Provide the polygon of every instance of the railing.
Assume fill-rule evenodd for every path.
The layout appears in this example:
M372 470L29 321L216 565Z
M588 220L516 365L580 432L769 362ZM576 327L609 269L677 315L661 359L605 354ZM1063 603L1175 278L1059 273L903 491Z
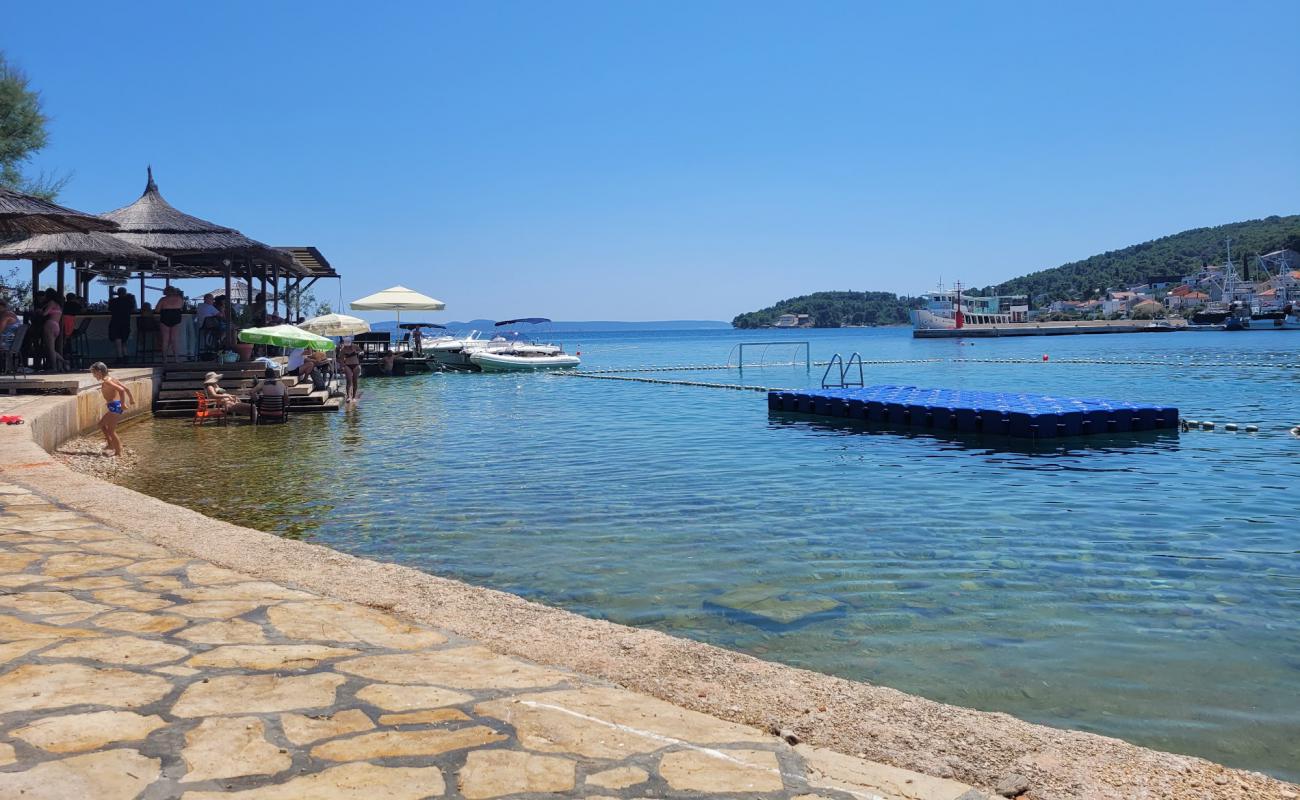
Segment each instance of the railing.
M860 353L854 352L846 363L838 352L829 361L822 378L822 388L843 388L851 386L864 387L863 363ZM848 377L849 372L856 364L858 372L857 382L849 382ZM838 379L835 383L831 383L831 372L838 366Z

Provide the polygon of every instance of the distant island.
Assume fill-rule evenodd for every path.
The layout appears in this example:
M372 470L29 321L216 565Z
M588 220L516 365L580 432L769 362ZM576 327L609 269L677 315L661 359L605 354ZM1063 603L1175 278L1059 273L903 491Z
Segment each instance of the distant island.
M1225 260L1225 240L1231 237L1233 257L1245 277L1250 278L1254 256L1281 250L1300 251L1300 215L1280 216L1194 229L1018 277L993 286L966 289L969 295L1029 295L1031 307L1044 308L1062 301L1079 302L1095 300L1118 288L1153 283L1188 275ZM784 300L766 308L738 315L731 321L734 328L774 327L784 315L783 327L794 317L798 326L819 327L898 324L908 322L908 310L919 305L915 298L884 292L825 291Z
M766 308L736 316L731 325L737 328L757 328L774 326L785 317L800 320L794 325L781 325L788 328L797 326L827 328L855 325L865 326L901 324L908 322L908 312L913 300L886 292L825 291L784 300Z

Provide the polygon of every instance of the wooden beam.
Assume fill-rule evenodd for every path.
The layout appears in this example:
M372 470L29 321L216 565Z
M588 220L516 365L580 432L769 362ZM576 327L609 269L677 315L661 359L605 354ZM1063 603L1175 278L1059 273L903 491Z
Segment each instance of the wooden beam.
M61 257L57 261L56 288L61 302L66 295L65 290L65 260Z

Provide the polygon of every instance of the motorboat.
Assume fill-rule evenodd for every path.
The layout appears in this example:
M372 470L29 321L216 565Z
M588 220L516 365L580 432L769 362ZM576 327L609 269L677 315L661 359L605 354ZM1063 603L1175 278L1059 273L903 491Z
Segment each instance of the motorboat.
M496 372L505 371L521 371L574 368L581 364L579 356L565 353L560 345L549 343L541 343L496 337L486 345L469 351L467 357L472 365L482 371ZM549 323L550 319L534 317L499 321L494 325L498 328L523 324L535 325ZM500 341L507 342L503 346Z
M578 367L582 361L579 357L561 352L550 354L534 352L519 352L515 350L500 351L496 350L480 350L471 353L468 358L472 364L484 372L529 371L555 369L568 369Z
M466 371L472 371L478 368L469 360L472 353L490 348L507 349L513 344L503 336L485 338L477 331L472 331L467 335L456 338L441 339L425 343L422 348L424 352L432 357L434 361L446 369Z

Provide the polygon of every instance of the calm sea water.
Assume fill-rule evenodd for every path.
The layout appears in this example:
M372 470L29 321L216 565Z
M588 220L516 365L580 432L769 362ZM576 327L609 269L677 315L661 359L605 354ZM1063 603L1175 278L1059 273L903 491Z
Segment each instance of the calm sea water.
M122 438L148 458L127 485L225 519L522 595L586 615L667 631L775 660L1057 726L1093 731L1297 780L1300 771L1300 442L1285 430L1300 421L1300 369L1251 365L1300 363L1300 333L1190 333L1059 337L1046 340L914 341L905 329L828 331L716 331L563 335L589 369L721 363L739 341L809 341L814 359L857 350L870 359L941 358L939 363L867 366L867 382L1073 393L1176 404L1191 418L1217 420L1220 430L1007 450L989 443L878 432L769 415L762 394L537 375L430 375L367 382L360 407L345 414L298 417L285 427L190 428L187 421L159 420L128 428ZM810 599L837 607L787 625L725 608L735 597L770 596L769 607L794 614ZM746 383L796 387L820 380L820 370L771 366L743 371ZM1059 364L1071 357L1134 360L1138 366ZM1034 358L1031 364L956 363L948 358ZM691 380L741 381L734 371L678 374ZM792 348L775 347L747 360L788 361ZM1224 433L1223 422L1260 424L1260 434Z

